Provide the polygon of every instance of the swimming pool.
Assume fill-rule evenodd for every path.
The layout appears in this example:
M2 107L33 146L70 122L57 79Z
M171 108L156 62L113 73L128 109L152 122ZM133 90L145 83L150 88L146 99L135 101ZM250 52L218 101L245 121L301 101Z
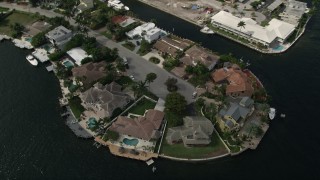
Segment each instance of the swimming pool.
M64 60L62 63L65 67L70 68L70 67L74 67L74 63L69 60Z
M138 144L139 140L137 139L132 139L124 138L123 141L124 144L131 146L136 146Z
M30 37L26 37L25 40L26 41L30 42L31 44L32 38Z
M274 47L273 50L278 51L282 51L284 47L281 45L277 45L279 46Z
M87 120L87 124L90 129L95 128L98 124L95 118L94 117L90 117L88 121Z

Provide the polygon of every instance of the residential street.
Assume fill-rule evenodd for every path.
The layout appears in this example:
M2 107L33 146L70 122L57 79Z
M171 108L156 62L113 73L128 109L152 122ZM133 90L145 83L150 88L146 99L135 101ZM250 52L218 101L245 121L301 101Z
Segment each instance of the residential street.
M165 70L160 68L156 65L144 59L143 58L117 43L110 40L104 36L94 31L90 30L88 34L93 37L96 37L97 41L104 46L111 48L117 48L119 51L119 57L127 57L129 63L129 67L128 74L134 76L135 80L144 80L146 75L151 72L156 73L158 78L150 85L150 91L159 97L164 99L168 93L167 89L165 84L164 84L168 77L174 76ZM58 16L62 16L62 15L49 10L46 10L38 8L31 8L24 6L18 6L18 5L0 2L0 6L27 12L35 13L37 12L43 15L50 17ZM187 82L178 78L178 82L179 91L186 99L189 104L194 101L192 98L192 93L196 90L193 86ZM68 19L72 26L77 23L72 19Z

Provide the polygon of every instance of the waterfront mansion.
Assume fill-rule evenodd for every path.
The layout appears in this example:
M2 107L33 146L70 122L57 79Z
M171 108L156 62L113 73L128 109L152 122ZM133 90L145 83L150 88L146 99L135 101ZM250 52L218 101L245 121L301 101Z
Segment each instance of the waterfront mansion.
M83 103L82 103L84 107L88 110L92 110L93 111L101 118L111 117L114 110L118 108L123 108L129 103L131 99L129 95L126 94L121 91L121 87L118 83L113 82L109 84L104 86L100 83L96 83L93 87L89 89L80 95L80 97Z

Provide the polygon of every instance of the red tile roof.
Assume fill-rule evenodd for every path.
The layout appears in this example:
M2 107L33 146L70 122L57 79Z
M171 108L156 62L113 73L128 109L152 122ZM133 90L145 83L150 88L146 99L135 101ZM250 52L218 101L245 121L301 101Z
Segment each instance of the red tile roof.
M128 17L119 15L117 16L112 17L111 21L116 24L119 24L123 22L128 19Z
M247 76L237 65L233 65L232 67L228 68L222 68L217 70L211 74L213 80L218 83L224 81L224 80L228 81L228 84L226 89L226 93L227 95L231 95L235 93L240 93L241 95L250 96L252 95L254 90L252 86L252 83Z

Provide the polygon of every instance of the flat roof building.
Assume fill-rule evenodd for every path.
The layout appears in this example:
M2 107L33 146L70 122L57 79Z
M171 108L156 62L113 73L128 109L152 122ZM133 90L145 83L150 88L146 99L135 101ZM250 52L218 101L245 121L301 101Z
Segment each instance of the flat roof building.
M276 41L283 42L289 37L294 30L295 26L286 22L277 19L273 19L270 21L268 26L264 27L260 26L257 22L250 18L239 18L235 16L228 12L222 11L211 17L211 21L213 25L230 32L234 33L247 39L250 41L253 41L261 43L267 46L269 46L272 42ZM246 25L243 27L238 27L239 21L243 21Z
M88 55L87 52L82 49L83 48L78 47L76 48L74 48L68 51L67 52L67 53L75 62L78 66L81 66L81 62L84 58L91 57L91 55Z
M46 36L51 43L56 46L59 46L67 42L71 39L72 35L72 31L68 29L63 26L59 26L54 29L50 31L46 34Z
M165 31L162 30L156 27L154 23L149 23L151 22L143 24L140 26L139 26L132 30L126 33L126 35L130 38L141 37L143 38L150 43L153 41L158 39L165 34L166 34Z

